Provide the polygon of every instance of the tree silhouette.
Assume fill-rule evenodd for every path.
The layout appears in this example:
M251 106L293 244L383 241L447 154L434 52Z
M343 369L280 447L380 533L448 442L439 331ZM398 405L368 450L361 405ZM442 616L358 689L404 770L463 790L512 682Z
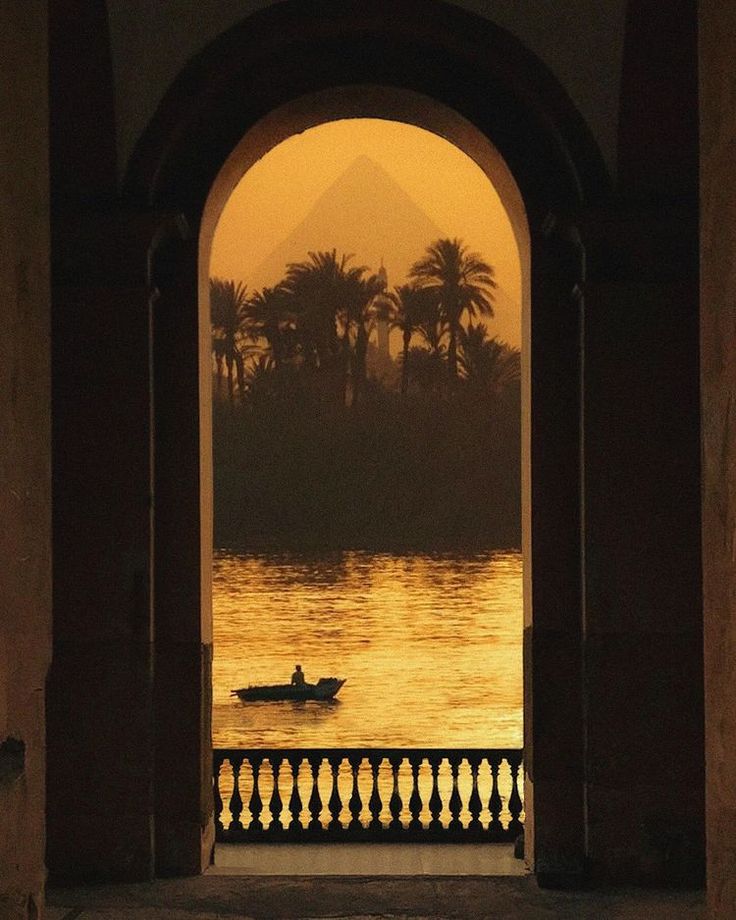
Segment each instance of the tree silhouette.
M288 296L281 284L273 288L266 287L252 294L248 301L246 311L249 336L256 342L260 339L265 339L271 354L274 366L278 368L293 358L296 348L296 316L289 308Z
M307 260L289 264L282 286L295 317L296 328L304 362L316 368L329 364L340 350L338 336L338 318L345 313L348 283L351 275L360 274L363 270L347 267L352 256L342 255L339 259L334 248L331 252L309 252Z
M217 367L218 379L218 389L221 381L223 361L227 369L228 393L231 404L234 400L234 369L237 376L238 388L242 400L245 392L244 367L242 347L244 339L248 337L248 322L246 288L242 283L212 277L209 284L211 321L213 332L212 345Z
M510 387L519 383L520 377L520 353L518 349L512 348L495 337L489 338L485 324L471 325L466 329L462 329L460 335L461 351L459 357L460 368L464 377L471 385L475 385L494 396L499 396Z
M344 254L339 257L334 249L327 252L310 252L306 261L288 264L285 279L280 287L295 318L295 327L304 363L314 369L330 370L334 368L339 354L342 373L342 400L346 399L348 377L352 369L356 393L364 379L367 344L370 333L373 301L383 288L381 280L375 275L365 276L368 267L348 265L353 256Z
M440 345L436 350L425 346L412 346L407 356L407 367L413 381L423 390L432 392L436 394L447 389L447 365L444 347Z
M271 355L261 354L250 362L246 370L246 386L250 401L274 396L277 392L278 370L275 362Z
M405 396L408 388L409 372L409 356L412 337L423 330L425 324L431 319L433 302L431 292L410 284L396 286L393 291L386 294L385 298L391 309L390 323L391 327L400 331L402 336L401 377L401 393Z
M336 250L310 252L304 260L288 264L283 281L246 296L244 285L215 278L211 282L213 350L219 388L223 386L226 368L231 403L237 388L247 411L230 413L226 404L214 405L217 539L269 546L400 546L519 545L520 353L493 336L477 317L493 315L493 268L458 239L438 239L414 265L407 282L387 291L385 273L373 274ZM401 333L401 356L392 356L369 341L379 320Z
M380 296L384 292L385 282L379 275L374 274L367 277L355 277L351 279L349 299L346 316L349 336L351 327L354 328L353 358L351 367L353 380L353 400L354 404L360 399L364 391L367 377L366 359L370 334L375 326L376 318L383 311Z
M416 285L432 293L435 299L441 319L446 325L449 337L448 346L448 366L451 380L456 380L458 375L457 348L462 316L466 313L471 320L477 315L493 316L493 290L496 286L493 268L476 253L469 252L460 239L438 239L427 248L425 256L411 267L410 278Z

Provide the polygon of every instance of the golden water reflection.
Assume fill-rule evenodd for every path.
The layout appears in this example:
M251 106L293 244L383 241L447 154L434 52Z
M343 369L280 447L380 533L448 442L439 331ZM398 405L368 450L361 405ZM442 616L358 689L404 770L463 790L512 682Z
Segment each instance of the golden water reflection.
M245 555L216 553L214 572L213 742L214 747L522 747L522 558L517 552L400 555L354 552L314 555L297 554ZM296 661L301 662L309 680L331 675L348 678L334 703L241 703L229 690L246 685L287 682Z

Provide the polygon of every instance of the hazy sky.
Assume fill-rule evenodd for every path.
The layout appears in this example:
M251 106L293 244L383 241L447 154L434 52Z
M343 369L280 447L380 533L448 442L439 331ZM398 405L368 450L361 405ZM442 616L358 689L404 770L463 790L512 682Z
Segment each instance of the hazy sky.
M211 254L211 275L244 281L250 290L278 280L262 274L271 254L295 233L300 238L300 225L311 224L314 206L359 157L367 156L385 171L445 236L459 237L494 266L499 287L495 319L488 321L489 331L516 346L520 345L521 272L518 252L511 225L496 192L483 171L471 159L443 138L408 124L378 119L346 119L321 125L291 137L274 148L245 173L226 204L216 228ZM402 275L414 259L420 257L429 240L406 238L406 255L396 245L386 246L378 227L372 252L358 252L340 239L326 239L313 244L322 249L355 252L354 264L368 264L373 271L378 268L376 253L385 256L391 286L406 281ZM306 251L294 258L307 258ZM356 205L356 212L367 212Z

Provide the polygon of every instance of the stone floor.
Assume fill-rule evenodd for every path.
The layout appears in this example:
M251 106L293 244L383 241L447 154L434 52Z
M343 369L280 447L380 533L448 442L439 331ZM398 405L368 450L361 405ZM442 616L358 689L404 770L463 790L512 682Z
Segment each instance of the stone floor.
M209 870L211 874L303 876L524 876L526 872L525 861L513 858L513 846L508 844L443 844L421 845L389 844L371 845L359 844L321 845L217 844L215 851L215 865Z
M250 876L221 874L181 880L161 880L145 884L49 890L45 920L482 920L638 920L702 920L705 916L703 893L636 890L581 892L540 891L532 877L423 876L339 877Z

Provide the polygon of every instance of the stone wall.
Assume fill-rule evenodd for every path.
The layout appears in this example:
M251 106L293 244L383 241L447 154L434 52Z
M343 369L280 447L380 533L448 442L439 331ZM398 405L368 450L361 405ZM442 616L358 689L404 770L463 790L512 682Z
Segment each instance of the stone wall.
M6 920L39 917L43 898L45 827L44 804L44 685L50 652L50 506L48 210L46 38L46 0L3 0L0 4L0 291L0 914Z
M492 20L522 41L552 71L588 123L599 144L610 169L614 170L620 75L626 0L567 0L563 3L540 3L536 0L495 1L491 0L452 0L451 4ZM122 174L136 143L173 80L188 62L221 34L256 11L274 4L274 0L171 0L165 4L141 0L108 0L115 80L117 129L119 142L118 166Z
M578 273L565 267L580 257L573 232L539 246L558 247L542 280L555 288L534 299L555 309L538 310L536 368L556 359L560 389L547 388L547 411L537 392L534 410L548 420L547 438L536 433L537 517L555 493L565 517L549 513L548 572L535 562L536 585L547 586L548 611L538 590L535 602L533 745L535 803L540 880L572 882L588 868L598 880L696 882L702 826L702 702L698 483L696 232L687 180L695 171L691 159L679 157L659 187L674 135L683 144L693 103L681 90L692 70L687 46L693 20L680 15L682 46L651 17L668 13L652 0L640 0L632 23L627 66L652 84L645 104L636 79L623 98L620 201L580 216L588 263L584 329L579 328ZM49 866L57 880L143 877L200 871L209 818L207 635L201 634L198 564L204 574L197 487L206 480L198 455L195 389L150 404L167 366L170 313L194 302L196 226L191 228L189 273L179 271L176 251L152 260L159 218L115 209L113 123L121 130L118 167L167 85L206 37L185 0L171 0L182 16L164 20L159 6L138 0L110 0L113 59L109 63L103 0L83 4L89 18L70 26L65 2L52 4L52 159L54 174L55 649L49 685ZM230 116L241 125L242 105L227 93L210 130L178 136L165 187L177 210L197 212L197 189L210 185ZM576 69L606 17L590 23L602 6L585 0L568 4L588 14L576 23L586 41L575 54L561 51L575 32L557 20L545 35L582 82L587 71ZM728 494L718 490L724 426L713 424L712 515L724 567L732 567ZM580 565L578 360L581 338L584 343L584 568ZM718 339L705 375L718 414L731 408L718 394L732 366ZM727 263L725 221L714 212L716 267ZM178 329L192 347L197 335L195 305ZM716 142L720 187L730 166L725 141ZM344 71L335 64L336 85L360 82L360 68ZM174 472L188 484L189 506L170 490ZM543 15L523 17L530 4L515 4L528 28L542 30ZM219 3L219 15L243 13L247 0ZM598 100L592 109L616 123L617 107ZM309 65L324 78L325 58L310 48ZM194 580L172 579L183 558ZM544 195L535 210L542 226L549 224ZM164 432L183 428L188 450ZM567 405L565 431L556 422L555 407ZM191 346L189 381L196 379L197 354ZM731 782L715 802L720 815L724 810ZM156 778L169 781L176 768L176 796ZM663 108L674 87L681 105ZM85 79L75 83L80 58L86 62ZM728 596L717 595L714 608L727 610ZM267 93L250 104L269 110ZM177 700L178 719L170 718L169 700ZM429 92L449 81L444 71ZM112 71L119 105L113 112ZM192 759L172 764L180 750ZM545 457L550 473L538 478ZM366 31L361 8L355 21ZM298 22L302 40L309 22ZM190 535L186 548L175 535Z
M736 657L736 621L734 614L736 599L736 399L736 190L734 186L734 164L736 160L736 74L733 63L736 47L736 7L721 0L705 0L701 5L700 55L701 59L701 340L704 475L703 479L705 644L707 728L706 732L708 896L711 917L726 920L736 914Z
M52 341L53 494L54 500L53 658L47 681L47 861L50 884L97 880L138 880L165 874L199 873L209 860L212 828L210 710L210 649L201 647L200 611L209 604L209 589L199 586L200 538L206 545L205 572L210 570L211 530L199 520L198 366L196 293L192 295L194 330L186 366L181 355L153 354L165 306L173 314L172 267L154 255L171 234L184 232L183 222L116 203L114 111L106 0L84 0L71 7L67 0L49 0ZM195 450L185 453L175 419L165 413L154 385L186 403ZM185 574L176 584L164 577L173 556ZM173 362L190 386L170 387ZM176 500L177 485L191 485L190 502ZM179 512L187 519L179 529L170 519ZM177 676L182 693L165 692ZM164 517L168 523L168 543L162 536ZM173 473L162 475L166 457ZM186 630L182 607L188 600Z

